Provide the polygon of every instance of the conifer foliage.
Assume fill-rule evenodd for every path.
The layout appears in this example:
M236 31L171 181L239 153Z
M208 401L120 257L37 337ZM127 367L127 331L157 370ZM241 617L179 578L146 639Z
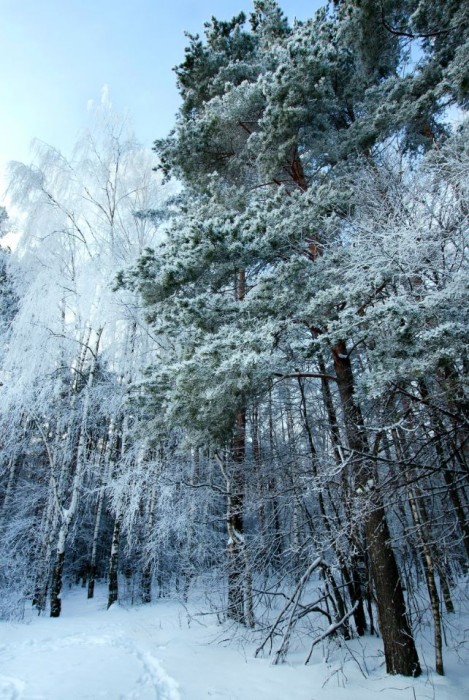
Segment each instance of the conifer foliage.
M321 481L334 504L330 462L334 452L348 506L340 518L347 553L333 541L329 505L317 494L322 521L351 599L357 631L364 634L367 624L363 598L372 585L389 673L420 674L420 666L409 626L396 550L389 526L395 506L386 490L397 447L388 434L390 422L416 410L433 402L423 387L450 365L457 383L465 351L462 345L452 358L432 358L431 342L418 349L420 337L439 335L437 318L424 312L437 292L427 267L433 234L445 248L445 234L433 218L440 206L450 209L464 229L460 197L453 190L442 205L437 172L423 152L443 143L445 127L439 118L448 104L465 103L461 82L452 82L467 34L467 10L448 2L440 13L425 12L423 3L339 2L291 28L275 1L256 2L249 23L242 14L229 23L213 20L207 24L205 42L193 36L183 64L176 70L183 103L173 134L154 145L166 173L181 178L187 187L186 210L173 226L163 247L143 259L135 277L155 328L179 336L167 389L161 396L172 418L202 444L225 450L223 472L229 468L227 522L235 501L238 538L244 538L245 497L247 485L246 414L263 406L281 382L297 384L303 420L311 454L310 482ZM317 420L310 405L318 390L311 383L322 384L326 439L318 449ZM405 68L410 40L421 40L422 59L409 74ZM431 178L430 195L424 194L411 174L412 157L422 179ZM244 615L235 610L233 617L248 624L249 593L244 585ZM392 241L396 248L377 263L373 255ZM390 262L403 258L417 266L404 272ZM259 459L258 437L250 443L251 463ZM403 486L411 478L400 462L398 478ZM396 332L383 333L384 326L395 315ZM410 294L421 309L415 316L409 312ZM247 563L239 553L237 565L240 577ZM229 574L228 589L242 585ZM234 543L228 526L228 559ZM387 393L386 410L377 402ZM461 509L461 535L467 520ZM230 593L243 601L243 591ZM278 430L277 417L269 429Z

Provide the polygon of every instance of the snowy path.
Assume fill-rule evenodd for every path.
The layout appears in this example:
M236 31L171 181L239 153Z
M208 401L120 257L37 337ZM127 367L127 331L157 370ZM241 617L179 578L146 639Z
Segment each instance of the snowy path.
M319 652L313 664L305 668L300 657L295 665L272 666L269 659L254 659L251 648L220 643L220 628L215 621L190 619L181 605L170 601L157 602L153 605L130 608L115 606L109 611L105 611L105 598L102 594L92 601L86 601L84 590L74 590L64 597L63 616L58 619L32 617L28 623L0 623L0 699L5 700L371 700L378 697L382 700L462 700L469 697L469 681L464 664L455 660L446 679L430 674L416 680L389 677L382 671L382 659L375 650L375 667L365 679L357 662L325 662Z
M177 684L164 670L158 659L148 652L144 652L129 640L116 634L97 636L82 633L51 639L37 639L17 645L3 646L2 665L6 664L13 675L5 676L0 673L0 697L6 700L33 700L72 699L153 700L180 700Z
M71 595L67 601L68 613L64 609L64 616L56 621L49 618L33 619L30 625L18 624L3 624L0 628L2 635L0 643L0 699L9 700L181 700L177 682L167 674L158 658L148 650L148 644L139 644L133 637L126 624L126 610L117 608L105 614L102 603L83 601L84 593L80 591Z

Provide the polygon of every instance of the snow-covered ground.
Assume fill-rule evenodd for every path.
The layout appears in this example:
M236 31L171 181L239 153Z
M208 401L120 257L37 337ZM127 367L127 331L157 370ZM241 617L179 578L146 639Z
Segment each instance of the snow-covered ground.
M379 641L372 638L355 640L342 649L324 647L315 649L310 665L304 667L304 654L290 657L287 665L272 666L270 658L253 658L254 643L239 638L228 645L229 632L217 623L215 616L197 616L192 608L187 609L178 602L164 600L148 606L129 607L116 605L106 612L104 589L91 601L87 601L83 588L65 592L62 618L31 617L25 622L0 622L0 698L7 700L341 700L467 700L469 696L468 649L463 640L445 655L447 675L443 678L428 670L417 680L386 676ZM425 642L420 651L429 667L433 664L430 645Z

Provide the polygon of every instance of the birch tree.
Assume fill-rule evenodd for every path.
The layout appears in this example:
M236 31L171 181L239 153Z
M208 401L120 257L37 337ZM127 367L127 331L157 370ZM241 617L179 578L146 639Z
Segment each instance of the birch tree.
M13 202L24 212L22 237L14 254L22 270L20 306L12 333L12 342L4 367L3 407L14 406L14 410L3 414L12 423L27 423L41 445L43 470L49 471L45 501L36 515L43 521L35 598L43 610L47 590L51 596L51 616L60 615L60 593L67 552L73 549L72 534L85 507L94 501L96 509L95 532L90 550L91 564L96 576L96 542L105 494L109 488L111 454L103 447L106 437L101 426L122 423L129 387L124 378L129 374L128 363L144 362L127 354L126 342L132 328L133 344L142 349L148 331L136 332L140 321L134 298L128 293L117 298L112 290L116 274L124 261L134 260L157 233L152 221L137 216L140 211L159 207L162 200L160 180L152 171L153 158L137 144L125 120L115 116L105 95L93 114L94 124L77 145L73 157L69 160L52 147L37 143L34 164L12 163L10 191ZM100 484L92 467L105 461ZM96 501L90 494L97 492Z

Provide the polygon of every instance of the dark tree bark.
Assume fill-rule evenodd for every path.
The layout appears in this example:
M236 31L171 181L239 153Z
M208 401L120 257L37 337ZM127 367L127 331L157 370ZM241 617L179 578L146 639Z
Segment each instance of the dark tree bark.
M228 499L227 508L227 522L228 542L227 546L228 564L228 596L227 617L250 628L253 624L252 597L249 567L247 565L247 558L244 537L244 518L243 520L245 483L244 474L246 416L244 411L237 414L236 424L231 453L232 459L232 474L227 480Z
M252 596L252 580L251 573L247 560L247 555L244 538L245 461L246 439L246 412L243 408L236 416L231 448L231 474L226 471L221 460L219 462L226 478L227 500L227 527L228 541L227 548L228 570L228 590L227 617L241 624L252 627L254 623ZM240 269L235 278L235 298L241 302L245 299L246 292L246 284L245 271Z
M361 579L358 567L358 557L353 554L349 569L343 552L336 545L321 489L318 493L318 502L323 523L338 561L341 573L348 591L353 610L353 616L357 633L360 637L365 634L367 626L364 608ZM331 433L332 445L336 461L339 465L341 461L339 446L340 442L340 437L336 415L329 386L327 380L322 380L322 386ZM317 452L308 418L306 397L302 380L298 379L301 398L301 404L303 419L312 458L314 476L318 476L316 466L317 459ZM321 357L320 372L325 375L324 363ZM344 628L346 639L348 631L348 620L345 621ZM347 615L345 609L340 613L340 620ZM349 537L350 549L354 550L354 546Z
M109 563L109 572L108 577L109 577L108 600L107 608L109 609L113 603L118 600L118 572L119 552L121 525L121 514L118 512L116 516L112 539L110 560Z
M403 590L395 556L390 543L390 536L383 503L376 482L376 475L365 431L363 418L354 394L354 379L350 359L345 342L341 340L331 349L343 411L346 431L351 455L352 473L355 480L355 490L363 500L364 510L364 529L373 581L375 589L380 629L383 640L387 672L391 674L399 674L416 677L422 673L415 645L407 617Z
M141 587L142 603L150 603L152 599L152 589L153 569L151 560L146 559L142 568ZM150 541L155 523L156 486L153 483L149 500L146 530L146 534L147 542Z
M51 604L50 617L59 617L61 612L61 600L60 596L62 588L63 571L65 558L65 551L58 551L53 571L51 589Z

